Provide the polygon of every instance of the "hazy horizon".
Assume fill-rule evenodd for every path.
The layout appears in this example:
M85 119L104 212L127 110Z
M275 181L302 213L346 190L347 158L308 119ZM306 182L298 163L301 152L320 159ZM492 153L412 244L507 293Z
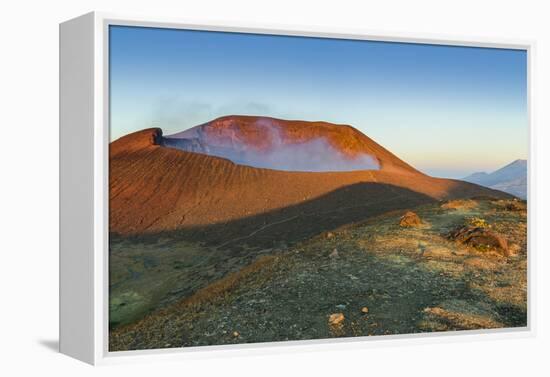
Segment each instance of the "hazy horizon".
M110 28L111 140L147 127L161 127L165 134L177 133L221 116L232 114L268 116L285 119L319 120L351 125L420 170L434 176L460 178L479 171L491 172L517 159L526 159L528 151L527 78L526 52L522 50L497 49L263 35L116 26Z

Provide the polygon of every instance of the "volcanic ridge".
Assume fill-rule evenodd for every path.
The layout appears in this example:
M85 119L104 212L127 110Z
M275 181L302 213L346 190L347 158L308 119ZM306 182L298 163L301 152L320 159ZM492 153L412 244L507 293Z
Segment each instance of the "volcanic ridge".
M440 200L479 196L510 197L501 192L458 180L433 178L420 172L353 127L322 122L295 121L253 116L226 116L171 136L163 136L161 128L145 129L119 138L110 144L110 232L114 235L127 236L182 231L209 235L209 239L222 239L228 234L243 237L271 239L283 236L290 241L315 234L338 225L364 220L381 213Z

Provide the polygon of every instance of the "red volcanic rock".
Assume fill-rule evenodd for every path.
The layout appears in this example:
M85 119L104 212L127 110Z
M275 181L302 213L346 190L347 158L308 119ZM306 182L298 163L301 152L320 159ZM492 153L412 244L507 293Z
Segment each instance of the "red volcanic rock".
M122 137L118 139L110 144L110 158L118 157L122 154L129 154L146 150L161 144L162 136L162 130L159 128L149 128Z
M505 256L511 256L507 240L501 235L486 228L480 227L466 226L451 232L448 238L464 244L478 248L488 248L493 249Z
M402 227L415 227L423 224L421 220L417 214L411 211L407 211L400 219L399 224Z

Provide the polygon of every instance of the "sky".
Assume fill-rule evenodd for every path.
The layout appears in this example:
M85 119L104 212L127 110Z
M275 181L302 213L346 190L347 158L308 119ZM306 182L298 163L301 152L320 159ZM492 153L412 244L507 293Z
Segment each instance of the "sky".
M161 127L165 135L173 134L222 116L231 114L268 116L285 119L318 120L353 126L416 168L433 176L459 178L478 171L493 171L519 158L526 159L528 154L527 58L525 50L445 46L418 44L216 32L122 26L110 26L110 126L111 140L144 128Z

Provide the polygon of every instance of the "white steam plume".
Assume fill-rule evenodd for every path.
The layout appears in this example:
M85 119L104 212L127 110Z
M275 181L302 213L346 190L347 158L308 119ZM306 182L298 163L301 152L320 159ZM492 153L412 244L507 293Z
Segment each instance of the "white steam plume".
M256 122L257 126L263 128L262 133L271 141L268 150L260 150L254 146L249 145L239 139L237 134L230 137L211 137L206 138L200 128L196 128L177 134L164 137L164 145L170 147L192 152L201 153L225 158L239 164L262 168L290 171L319 172L338 171L371 170L379 170L379 164L375 157L365 153L354 157L345 156L331 145L323 136L303 142L285 142L281 134L280 128L268 119L261 119Z

